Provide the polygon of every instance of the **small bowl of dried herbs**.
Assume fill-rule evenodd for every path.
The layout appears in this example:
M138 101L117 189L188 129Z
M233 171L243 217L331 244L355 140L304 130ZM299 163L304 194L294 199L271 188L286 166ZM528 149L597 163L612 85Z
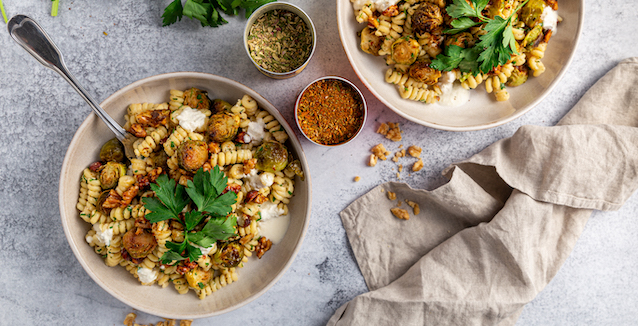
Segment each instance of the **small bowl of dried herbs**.
M283 2L271 2L256 9L248 19L244 34L244 43L247 54L259 71L271 78L282 79L293 77L299 74L307 65L313 55L316 43L316 30L310 18L302 9L295 5Z
M336 76L326 76L313 81L300 92L295 105L295 120L303 135L310 141L319 145L332 147L349 143L363 130L367 115L367 106L362 93L353 83L344 78Z

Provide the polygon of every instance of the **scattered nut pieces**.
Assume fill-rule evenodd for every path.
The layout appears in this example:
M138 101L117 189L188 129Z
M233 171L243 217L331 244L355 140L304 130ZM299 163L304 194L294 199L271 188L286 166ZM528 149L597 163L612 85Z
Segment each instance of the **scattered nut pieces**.
M385 136L388 132L389 131L389 127L386 123L382 123L379 127L376 132Z
M368 166L375 167L377 163L377 159L376 155L372 154L371 154L368 162Z
M388 158L385 156L388 156L392 153L388 151L387 150L382 143L380 143L372 148L371 151L372 153L380 159L382 160L386 160Z
M404 165L400 164L398 166L398 171L401 172L402 172L403 168L403 166Z
M355 176L354 179L355 182L359 182L361 179L361 177L359 176Z
M127 314L123 322L124 325L128 326L132 326L135 321L136 317L136 314L132 312L128 314Z
M412 171L416 172L421 170L424 166L423 160L419 158L419 160L414 163L412 167Z
M397 171L396 176L399 180L400 176L400 173L398 172Z
M135 313L131 312L132 313L127 314L123 322L124 325L129 326L153 326L153 324L151 323L147 325L143 325L136 323L136 319L137 315ZM172 319L168 319L164 318L164 321L162 321L158 322L155 326L175 326L176 324L176 320ZM184 319L186 320L181 320L179 324L181 326L191 326L191 325L193 321L188 319Z
M391 140L395 142L402 140L401 132L402 134L402 132L399 127L399 123L389 123L390 128L385 136L386 138Z
M412 145L408 147L408 154L416 158L420 157L422 150L420 147L413 145Z
M409 214L407 210L396 207L391 209L392 214L396 217L400 219L409 220Z
M396 198L396 193L388 191L387 194L388 198L391 200L395 200Z
M411 201L407 199L405 201L409 206L413 208L414 215L418 215L420 211L419 205L415 202Z

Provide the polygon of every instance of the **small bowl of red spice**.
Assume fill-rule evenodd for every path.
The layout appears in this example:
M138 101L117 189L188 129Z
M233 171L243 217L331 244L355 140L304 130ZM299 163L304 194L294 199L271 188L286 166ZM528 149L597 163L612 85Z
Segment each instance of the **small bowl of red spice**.
M344 78L336 76L326 76L313 81L300 92L295 105L295 119L298 126L304 136L313 143L324 146L337 146L351 142L362 131L367 115L367 106L361 91L351 82Z

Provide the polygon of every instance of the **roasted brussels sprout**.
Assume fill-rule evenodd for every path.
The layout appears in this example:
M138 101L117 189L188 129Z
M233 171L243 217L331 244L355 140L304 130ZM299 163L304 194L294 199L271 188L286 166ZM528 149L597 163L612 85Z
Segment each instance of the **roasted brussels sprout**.
M155 152L151 153L150 158L153 163L153 166L158 167L162 167L163 170L168 171L167 161L169 157L165 151L157 151L159 152Z
M404 64L409 65L415 62L420 51L421 47L417 40L411 37L407 36L406 37L402 37L394 42L391 47L391 56L394 61L398 64Z
M528 77L528 68L523 65L518 67L512 71L512 75L507 79L506 86L512 87L519 86L526 82Z
M462 32L453 35L449 35L445 40L445 43L444 41L445 46L455 45L464 48L469 48L473 46L474 46L475 42L476 41L471 33L467 32Z
M224 100L220 99L214 99L212 103L212 108L215 113L224 112L230 112L232 105L228 102Z
M108 162L100 168L99 178L101 185L102 189L111 189L116 187L118 183L120 177L126 174L126 167L124 164L115 162Z
M541 24L538 24L527 33L525 37L521 43L522 46L525 47L528 45L535 43L536 40L542 35L543 29Z
M109 197L110 190L106 190L101 192L97 199L96 206L97 211L104 215L108 216L110 212L113 209L109 208L105 208L103 205L108 197Z
M239 116L224 112L220 112L215 114L210 117L208 129L208 135L211 141L220 143L225 141L232 140L236 135L238 131L240 119Z
M210 100L207 95L207 92L200 90L196 88L191 88L191 89L184 91L184 104L194 109L210 109Z
M134 228L126 232L122 238L122 243L124 248L129 254L133 258L137 259L146 257L149 254L157 247L157 243L153 234L145 229L139 228Z
M523 7L520 12L520 20L524 22L527 26L532 28L536 26L536 25L540 20L542 13L544 10L545 4L544 0L529 0Z
M179 165L185 170L194 173L207 161L209 156L207 143L201 140L188 140L183 142L178 149L177 153Z
M443 23L443 16L440 9L437 5L430 3L421 3L421 6L417 9L415 11L412 16L412 26L414 31L418 34L422 34L426 32L431 33L438 30Z
M201 289L205 287L210 282L213 277L213 270L206 271L198 267L190 270L184 274L187 281L190 286L197 289Z
M437 83L439 78L441 77L441 71L435 69L430 67L430 63L423 61L418 61L410 66L409 71L409 76L413 78L418 81L423 82L429 85L433 85Z
M305 176L305 175L302 169L300 160L299 159L295 159L290 163L288 164L288 168L290 168L295 174L295 175L299 176L302 181L304 180Z
M116 138L113 138L105 143L101 148L99 156L101 161L123 162L125 157L124 148L120 141Z
M361 32L361 42L360 44L362 51L373 55L378 56L381 46L382 42L380 37L374 34L369 27L365 27Z
M213 263L222 267L227 268L236 267L242 260L244 255L244 251L243 247L240 243L235 241L236 242L229 242L224 244L217 250L213 256Z
M288 165L288 150L284 145L276 141L264 141L257 149L254 155L257 160L256 167L259 170L269 172L274 172L283 170Z

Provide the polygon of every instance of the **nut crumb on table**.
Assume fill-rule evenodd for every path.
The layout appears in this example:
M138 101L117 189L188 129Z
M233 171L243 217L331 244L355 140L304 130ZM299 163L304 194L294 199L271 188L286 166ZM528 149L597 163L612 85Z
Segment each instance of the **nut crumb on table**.
M420 157L422 150L420 147L413 145L412 145L408 147L408 154L416 158Z
M418 158L420 159L414 163L412 167L412 171L416 172L421 170L423 168L424 164L422 160L422 159Z
M388 199L393 200L397 199L396 198L396 193L389 191L387 193Z
M359 182L361 179L361 177L359 176L355 176L354 179L355 182Z
M386 160L387 158L386 156L390 155L392 153L388 151L383 144L379 143L372 148L371 151L376 157L382 160Z
M145 324L140 324L136 323L136 319L137 315L132 312L127 314L123 322L124 325L129 326L153 326L153 323ZM176 320L172 319L168 319L164 318L164 321L159 322L154 326L176 326ZM179 326L191 326L193 321L188 319L180 320Z
M396 207L391 209L392 214L396 217L400 219L409 220L409 214L407 210Z
M371 154L368 161L368 166L374 167L375 165L376 167L377 161L377 157L373 154Z
M420 212L420 208L418 204L418 203L411 201L407 199L405 199L405 201L409 206L413 208L413 211L414 215L418 215Z

